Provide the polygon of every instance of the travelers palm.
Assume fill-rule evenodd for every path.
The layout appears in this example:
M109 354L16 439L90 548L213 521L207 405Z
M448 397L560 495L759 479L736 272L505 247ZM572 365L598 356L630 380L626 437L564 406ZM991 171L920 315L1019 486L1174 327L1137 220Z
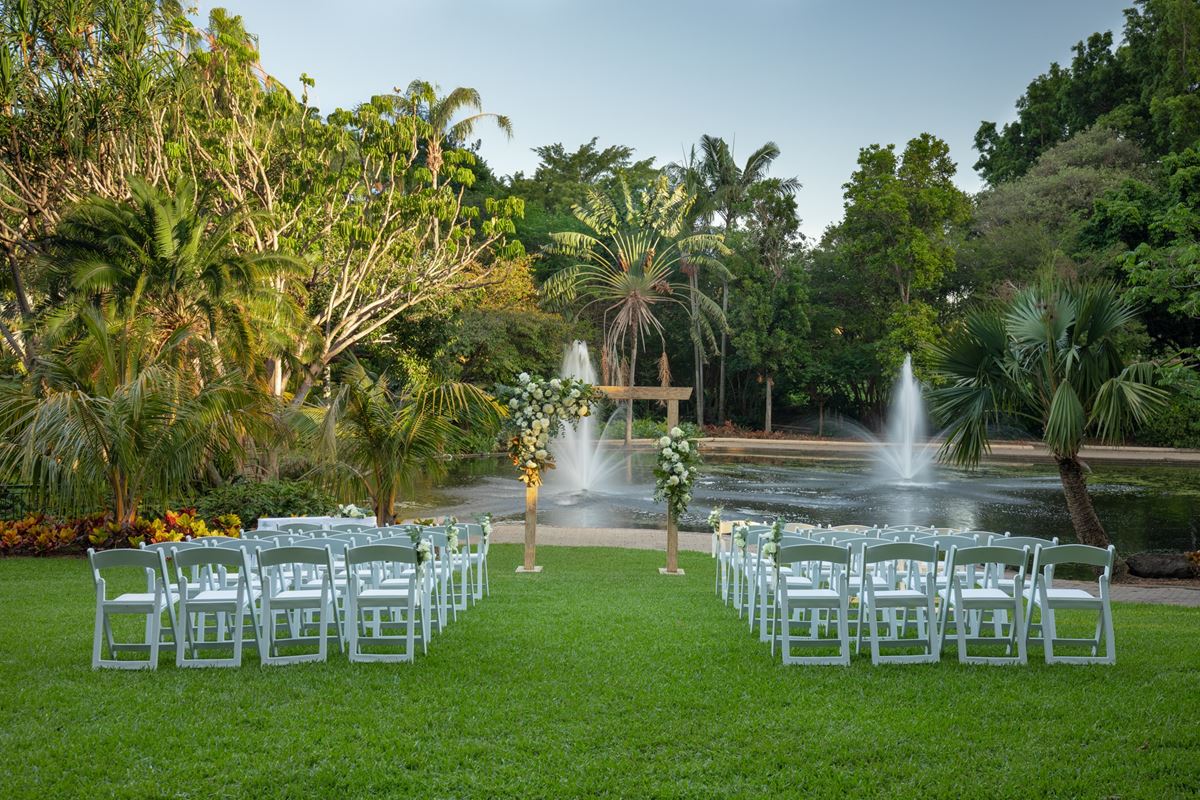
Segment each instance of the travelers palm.
M976 465L988 446L988 423L1008 415L1036 425L1057 463L1075 534L1082 543L1106 548L1110 540L1093 506L1079 454L1085 436L1091 434L1106 442L1117 443L1164 405L1167 394L1154 385L1157 368L1152 362L1126 360L1119 341L1135 317L1135 309L1112 284L1062 284L1050 282L1023 290L1005 309L976 312L935 351L935 375L946 384L930 394L933 416L948 427L943 453L959 464Z
M469 449L473 439L497 432L505 411L488 393L469 384L435 381L416 376L400 387L391 385L385 376L373 377L357 362L350 363L328 406L307 409L300 422L320 460L318 470L333 486L345 494L365 491L370 497L378 525L391 524L401 492L411 492L421 478L443 475L446 469L446 457Z
M683 233L694 198L681 187L670 189L665 175L649 187L633 193L622 177L620 184L622 202L620 209L607 194L591 189L584 204L573 207L574 215L590 232L562 232L551 234L555 250L580 260L552 276L543 288L548 297L569 301L579 297L587 299L586 307L597 303L603 306L606 353L615 360L623 351L628 361L628 385L635 385L637 356L644 347L647 335L657 334L663 346L659 372L667 372L663 327L656 314L668 304L679 304L693 312L700 334L714 341L714 327L724 330L725 320L720 308L696 288L674 281L685 262L723 270L715 255L728 253L720 234ZM632 435L632 398L626 418L626 442Z

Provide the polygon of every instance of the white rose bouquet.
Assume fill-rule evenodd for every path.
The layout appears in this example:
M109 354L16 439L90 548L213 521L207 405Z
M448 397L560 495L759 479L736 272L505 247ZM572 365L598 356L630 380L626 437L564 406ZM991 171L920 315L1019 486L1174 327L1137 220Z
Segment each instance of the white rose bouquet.
M547 380L521 372L514 387L499 386L496 395L509 412L505 428L509 437L508 450L513 463L520 471L519 479L528 486L538 487L542 482L541 471L555 467L549 448L550 443L559 431L564 420L573 424L590 413L595 394L594 387L575 378L554 378Z
M688 439L682 429L674 426L667 435L657 441L658 455L654 472L656 480L655 500L667 502L669 512L676 521L685 513L692 498L692 487L702 463L695 442Z
M338 516L346 518L357 519L365 519L368 515L368 509L361 508L352 503L338 506Z
M478 521L480 525L482 534L482 541L485 545L490 537L492 530L492 515L488 513L481 516Z
M732 539L735 547L740 551L744 553L747 546L747 533L749 529L749 524L743 521L733 522L732 531Z

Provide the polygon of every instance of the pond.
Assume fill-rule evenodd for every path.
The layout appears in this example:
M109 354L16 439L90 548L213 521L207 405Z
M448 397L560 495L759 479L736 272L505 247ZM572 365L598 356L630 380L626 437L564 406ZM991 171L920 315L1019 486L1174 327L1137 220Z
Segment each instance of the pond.
M866 463L764 459L709 456L681 529L703 531L708 513L715 506L724 506L726 518L751 518L835 524L914 523L1073 539L1070 522L1056 470L1051 466L986 466L974 472L940 467L928 482L907 484L882 481ZM1200 471L1193 467L1133 467L1098 465L1089 480L1099 517L1122 552L1149 550L1196 550L1200 533ZM552 472L539 498L539 523L552 526L662 529L665 524L664 504L653 502L653 454L635 453L603 491L576 492L557 488ZM499 456L455 461L446 479L421 489L401 514L408 516L451 514L465 520L490 511L498 522L523 519L523 491L507 461Z

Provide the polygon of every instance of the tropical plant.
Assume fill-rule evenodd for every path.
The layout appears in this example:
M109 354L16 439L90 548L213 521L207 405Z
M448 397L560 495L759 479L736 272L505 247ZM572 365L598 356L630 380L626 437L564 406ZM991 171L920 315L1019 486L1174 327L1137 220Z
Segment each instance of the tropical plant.
M197 512L202 518L216 521L218 525L225 526L220 520L235 515L246 528L255 527L261 517L312 516L324 516L334 514L337 504L335 498L325 490L307 481L293 480L255 482L244 481L216 487L199 498L196 503Z
M185 330L246 371L253 369L269 327L282 324L293 333L300 324L300 311L284 288L297 274L301 263L292 257L276 252L238 252L233 239L245 215L230 212L214 220L197 202L195 186L185 180L173 192L153 186L139 177L129 178L130 201L124 202L93 195L64 217L53 238L54 271L72 291L83 308L108 304L120 317L131 318L147 314L153 321L161 339Z
M1084 464L1079 459L1080 449L1089 433L1106 442L1120 442L1127 434L1148 421L1167 399L1167 393L1156 385L1157 364L1149 361L1128 361L1120 340L1135 319L1136 308L1122 297L1119 288L1109 283L1075 284L1047 281L1021 291L1006 307L972 313L934 354L936 377L946 384L930 393L933 417L948 427L942 453L957 463L974 466L988 449L988 423L1003 416L1020 419L1040 428L1044 441L1056 461L1076 536L1081 543L1105 547L1110 540L1088 494Z
M39 486L44 496L57 497L66 504L103 503L110 507L117 525L130 524L147 497L162 502L185 494L207 463L225 454L236 454L260 418L257 394L247 389L236 369L204 382L180 355L190 349L191 332L184 327L161 339L148 318L117 319L90 308L79 316L83 333L39 360L29 380L0 382L0 472Z
M430 172L432 186L436 191L443 166L447 164L445 153L445 146L465 143L480 122L490 118L510 139L512 135L512 122L508 116L483 111L481 96L475 88L457 87L444 96L438 96L439 87L423 80L413 80L403 93L401 101L412 117L424 120L427 126L422 132L425 140L425 163ZM463 110L475 112L461 117Z
M657 317L658 308L677 303L693 313L701 334L714 341L714 330L725 330L725 318L719 307L696 288L674 281L684 262L724 271L717 256L729 253L720 234L683 232L694 198L681 187L669 188L667 176L660 176L653 184L634 193L622 177L620 209L610 196L592 189L585 203L574 208L575 215L589 232L559 232L552 235L556 250L578 260L556 274L542 287L547 296L570 301L578 297L602 306L606 356L617 364L623 354L629 371L621 379L634 386L638 354L644 349L646 335L657 334L663 346L659 372L669 372L662 324ZM632 439L632 398L626 416L626 443Z
M392 385L386 375L372 376L356 360L348 365L327 406L307 408L299 421L302 437L318 456L317 474L341 494L359 496L362 491L369 495L378 525L385 525L393 522L396 503L402 492L410 492L420 479L445 474L447 457L464 451L480 429L497 432L505 411L489 394L472 385L438 380L413 373L404 384Z
M752 152L741 166L736 162L731 145L722 138L705 135L701 137L702 159L700 169L706 188L706 207L722 218L725 236L727 241L739 218L749 210L749 195L751 188L764 179L772 164L780 154L780 148L773 142L768 141ZM727 331L722 330L720 338L717 411L719 422L725 422ZM795 177L779 181L779 190L790 195L801 187ZM723 273L721 309L723 314L728 314L729 276Z

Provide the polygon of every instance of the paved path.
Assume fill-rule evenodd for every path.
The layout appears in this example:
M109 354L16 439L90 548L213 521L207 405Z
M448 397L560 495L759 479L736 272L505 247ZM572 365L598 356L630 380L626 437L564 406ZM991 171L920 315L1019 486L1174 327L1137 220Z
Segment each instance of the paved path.
M700 451L714 455L740 455L764 458L793 459L864 460L871 458L878 445L859 440L829 439L762 439L712 437L700 439ZM1086 463L1102 463L1136 465L1173 465L1180 466L1200 464L1200 450L1129 446L1110 446L1090 445L1082 448L1079 458ZM985 463L1032 464L1054 464L1053 460L1041 442L994 442L989 453L983 459ZM634 440L634 449L649 449L654 445L651 439ZM623 443L617 439L604 442L611 447L621 447Z
M611 547L656 550L665 550L666 530L640 529L611 529L538 526L538 543L542 545ZM1112 600L1120 602L1162 604L1192 607L1200 607L1200 588L1177 585L1151 585L1123 583L1112 586ZM679 544L681 550L711 553L711 534L680 531ZM492 541L500 543L523 543L524 527L516 524L495 524ZM1088 583L1067 581L1055 582L1068 586L1087 587Z

